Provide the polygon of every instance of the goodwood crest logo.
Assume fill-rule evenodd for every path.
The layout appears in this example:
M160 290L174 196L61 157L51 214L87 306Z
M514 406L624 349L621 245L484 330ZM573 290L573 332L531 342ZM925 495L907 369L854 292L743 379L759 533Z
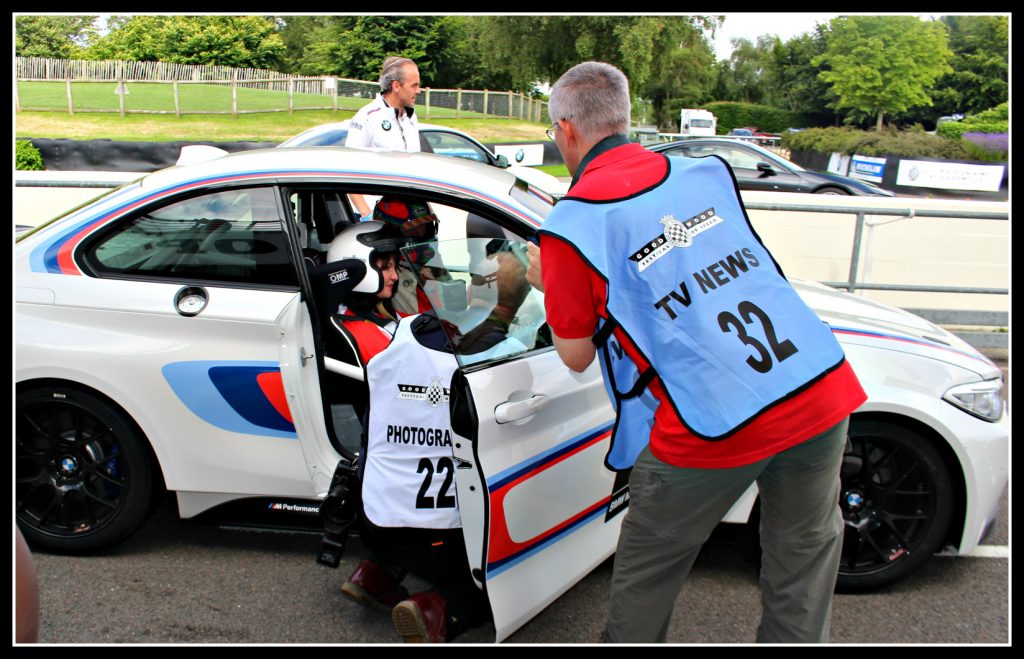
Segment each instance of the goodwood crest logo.
M432 407L436 407L443 403L447 403L450 398L450 390L443 387L439 376L434 376L428 386L424 386L403 384L398 384L399 392L397 398L404 400L426 401Z
M665 226L662 234L654 238L630 256L630 260L637 263L639 272L643 272L655 262L674 248L683 248L691 246L695 236L723 221L716 213L712 207L684 221L676 219L672 214L663 216L659 222Z
M692 237L684 224L670 215L661 218L660 223L665 226L663 234L666 243L674 247L689 247L692 243Z

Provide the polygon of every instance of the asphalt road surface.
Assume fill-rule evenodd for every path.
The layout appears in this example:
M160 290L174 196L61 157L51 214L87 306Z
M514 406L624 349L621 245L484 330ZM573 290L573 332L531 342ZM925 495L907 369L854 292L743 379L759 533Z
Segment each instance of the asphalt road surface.
M388 617L366 611L342 597L338 588L364 552L357 539L351 542L339 569L329 569L314 562L320 536L311 534L258 531L204 525L177 519L174 498L170 496L138 534L108 554L84 558L35 553L41 599L40 642L67 644L233 644L368 644L400 642ZM1007 497L1004 491L1000 521L986 543L998 557L935 557L919 571L893 586L872 594L836 595L833 607L832 642L844 644L964 643L1005 644L1009 642L1008 560L1003 549L1008 544ZM746 546L726 534L707 545L677 601L669 643L690 644L753 643L760 610L756 570ZM608 560L506 641L515 644L582 644L598 642L606 613L611 564ZM490 625L463 634L458 643L492 643L494 630ZM413 592L426 585L412 581Z

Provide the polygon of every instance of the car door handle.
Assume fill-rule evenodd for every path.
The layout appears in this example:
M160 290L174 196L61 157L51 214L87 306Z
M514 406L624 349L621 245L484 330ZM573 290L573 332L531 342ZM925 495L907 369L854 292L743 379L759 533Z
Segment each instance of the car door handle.
M544 395L534 395L529 392L514 392L507 401L496 406L494 412L496 422L500 424L524 421L533 416L546 405L549 399Z

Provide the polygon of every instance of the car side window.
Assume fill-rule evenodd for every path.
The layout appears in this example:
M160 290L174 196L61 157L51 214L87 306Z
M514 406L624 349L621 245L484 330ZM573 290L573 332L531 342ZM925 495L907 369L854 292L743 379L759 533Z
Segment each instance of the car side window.
M757 169L757 163L761 161L759 157L746 151L740 149L725 147L717 147L714 152L717 155L721 156L732 168Z
M526 280L527 244L524 239L505 229L487 215L431 200L430 205L439 222L438 239L412 245L403 250L403 268L408 269L439 318L444 322L449 341L462 367L524 355L552 345L550 331L546 324L543 293L531 287ZM398 290L394 300L397 309L404 291ZM404 283L400 275L399 288Z
M297 286L297 276L289 255L288 244L279 213L275 190L267 187L217 191L146 210L118 224L113 233L106 234L87 250L86 261L98 275L144 276L178 280Z
M478 145L460 136L449 133L435 132L424 132L423 136L433 152L438 154L464 158L485 163L489 162L487 155Z
M515 357L552 345L546 322L542 293L532 288L525 278L527 265L526 242L516 239L488 238L468 238L460 240L437 241L411 246L403 250L403 257L411 264L421 286L437 316L444 322L449 341L462 367L493 360Z
M677 157L704 157L713 153L709 148L694 147L690 146L684 146L666 151L667 155Z

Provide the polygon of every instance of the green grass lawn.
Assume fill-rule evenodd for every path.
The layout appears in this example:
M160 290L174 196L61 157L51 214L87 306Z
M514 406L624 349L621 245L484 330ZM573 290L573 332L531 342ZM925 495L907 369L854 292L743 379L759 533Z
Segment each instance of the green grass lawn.
M569 177L570 175L566 165L561 164L559 165L537 166L535 168L557 177Z
M176 111L174 85L167 83L130 82L125 84L124 104L126 113L140 112L197 113L267 112L294 109L334 109L334 97L323 94L297 93L291 94L286 90L265 89L239 86L234 97L231 83L178 83L177 88L177 107ZM66 82L18 81L18 96L21 109L28 111L68 111L68 91ZM89 82L71 81L71 108L77 112L92 112L97 111L120 112L119 85L114 82ZM370 100L369 96L338 95L337 100L338 109L356 111ZM456 110L438 104L436 100L430 111L439 116L454 116ZM481 113L463 109L459 114L460 118L485 117ZM450 104L455 100L446 96L445 100ZM425 102L424 94L419 100L421 104Z
M178 85L178 107L182 113L231 113L233 106L231 84L203 84L183 83ZM125 112L175 112L174 86L166 83L151 83L131 82L126 84ZM71 82L72 107L76 111L90 111L99 110L119 112L120 104L117 84L112 82ZM64 82L21 82L17 83L21 108L28 110L67 110L67 88ZM289 106L289 92L238 87L237 92L237 108L238 112L253 111L286 110ZM294 108L333 109L333 98L328 95L295 93L292 102ZM367 99L339 96L338 101L339 109L357 110Z
M232 97L230 85L182 83L178 85L181 116L175 116L173 86L165 83L127 83L128 93L125 97L126 116L120 116L116 83L71 82L74 115L67 112L67 90L64 82L30 82L18 81L20 111L15 116L16 137L125 140L130 141L282 141L312 126L349 118L370 99L347 96L338 96L338 110L334 112L332 96L295 93L292 112L288 112L288 92L237 88L237 115L232 117ZM421 122L435 123L463 130L483 142L526 142L543 140L546 123L496 117L465 111L456 120L453 109L434 107L427 110L422 94L416 110Z

